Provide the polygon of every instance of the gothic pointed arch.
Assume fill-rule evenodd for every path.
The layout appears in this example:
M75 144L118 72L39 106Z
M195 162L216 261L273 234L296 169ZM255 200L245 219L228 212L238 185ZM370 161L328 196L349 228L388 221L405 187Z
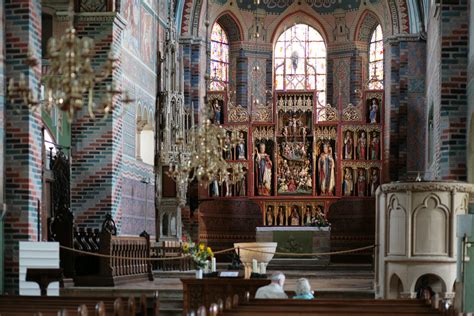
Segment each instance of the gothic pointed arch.
M296 23L281 33L276 40L274 48L274 82L276 90L316 90L318 94L318 98L324 106L326 99L326 64L327 60L326 51L326 43L321 34L315 28L308 24L304 23Z
M224 11L217 17L214 23L218 23L224 29L227 34L228 38L230 42L242 41L244 37L243 34L243 29L239 21L232 12L228 11Z
M364 42L369 42L371 35L377 26L381 24L380 20L374 12L369 10L365 10L360 16L354 35L354 40Z

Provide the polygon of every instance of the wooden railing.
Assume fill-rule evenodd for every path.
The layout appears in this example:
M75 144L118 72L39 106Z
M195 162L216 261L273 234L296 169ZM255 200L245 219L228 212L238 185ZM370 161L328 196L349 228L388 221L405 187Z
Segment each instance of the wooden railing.
M153 281L152 267L150 261L146 260L150 258L150 243L148 235L139 237L131 236L115 236L107 231L102 231L100 235L100 241L98 253L107 257L99 257L99 270L97 275L89 275L77 276L74 281L76 286L112 286L133 281L134 282L142 281L147 279Z
M153 261L153 269L157 270L166 271L186 271L194 269L193 263L191 257L183 258L184 254L181 242L175 241L162 241L154 244L151 249L151 256L155 258L166 258L168 259L176 257L177 259L173 260Z

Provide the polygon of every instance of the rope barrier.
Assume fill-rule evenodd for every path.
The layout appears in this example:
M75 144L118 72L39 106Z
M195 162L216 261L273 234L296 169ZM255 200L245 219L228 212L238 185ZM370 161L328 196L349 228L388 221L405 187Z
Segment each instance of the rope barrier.
M115 256L97 253L89 252L72 248L60 245L60 248L73 252L89 255L94 256L106 258L120 259L129 260L150 261L160 261L173 260L185 258L189 257L192 255L187 255L176 257L155 258L133 257Z
M345 250L336 251L332 252L310 253L299 253L277 252L272 252L268 251L258 250L258 248L269 248L262 246L257 246L250 248L246 248L234 247L214 252L214 254L219 254L228 252L236 250L244 250L261 253L268 254L291 256L300 257L309 256L313 256L334 255L355 252L375 248L375 245L370 245L368 246ZM190 254L174 257L154 258L132 257L116 256L97 253L89 252L60 245L60 248L70 251L83 254L106 258L121 259L128 260L151 261L161 261L182 259L187 258L192 256Z
M268 254L281 255L302 256L314 256L333 255L360 251L373 248L375 247L375 245L371 245L369 246L368 246L352 249L337 251L332 252L310 253L295 253L275 252L271 252L267 251L257 250L254 248L239 248L241 249L254 252L258 252Z

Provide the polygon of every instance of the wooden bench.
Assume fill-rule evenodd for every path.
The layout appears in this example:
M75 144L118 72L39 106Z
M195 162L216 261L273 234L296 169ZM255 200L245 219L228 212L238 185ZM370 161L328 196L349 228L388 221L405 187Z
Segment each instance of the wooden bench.
M329 315L333 316L352 315L360 316L365 315L374 315L392 316L409 315L414 316L443 315L442 312L433 308L423 300L401 300L349 299L320 299L306 300L284 299L279 300L275 299L248 299L251 295L247 293L243 302L236 294L232 300L231 297L226 297L223 309L221 304L218 300L207 309L204 305L196 309L202 313L205 309L209 315L236 315L234 316L249 315L267 316L274 315Z
M86 311L90 315L139 315L143 316L148 315L159 315L159 304L158 293L151 299L147 299L143 294L140 298L128 297L119 298L111 297L84 297L62 296L0 296L0 314L3 316L23 316L32 315L55 316L61 314L76 315L84 315L79 313L79 308L82 312Z
M240 300L244 301L244 297L248 291L253 298L258 288L269 284L271 280L265 279L254 279L232 278L206 278L202 279L188 278L182 278L181 281L183 285L183 312L185 316L190 310L196 311L203 304L207 310L211 305L212 303L216 303L218 299L224 300L227 296L231 296L237 294Z
M188 257L186 258L181 258L184 254L182 247L182 243L177 241L163 241L154 243L151 250L151 257L158 258L177 258L173 260L153 261L153 269L165 271L187 271L195 268L192 264L192 259Z
M99 257L99 273L94 275L75 276L74 281L76 286L113 286L133 281L137 282L145 280L153 281L153 276L151 263L145 259L150 258L150 241L148 235L139 237L131 236L115 236L107 231L102 231L100 235L100 243L98 253L103 255L112 256L111 258ZM129 257L135 259L125 259Z

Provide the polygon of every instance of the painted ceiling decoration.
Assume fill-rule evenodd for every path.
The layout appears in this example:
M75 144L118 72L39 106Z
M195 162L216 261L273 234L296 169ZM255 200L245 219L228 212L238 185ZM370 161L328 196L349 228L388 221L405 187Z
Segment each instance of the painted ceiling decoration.
M280 14L296 1L305 2L317 12L321 14L330 14L337 10L351 11L359 8L362 2L368 2L373 4L378 2L381 0L261 0L260 5L256 5L253 0L236 0L235 2L241 10L253 11L257 9L263 9L269 14ZM233 2L233 0L213 0L213 2L221 5L225 5L229 2Z

